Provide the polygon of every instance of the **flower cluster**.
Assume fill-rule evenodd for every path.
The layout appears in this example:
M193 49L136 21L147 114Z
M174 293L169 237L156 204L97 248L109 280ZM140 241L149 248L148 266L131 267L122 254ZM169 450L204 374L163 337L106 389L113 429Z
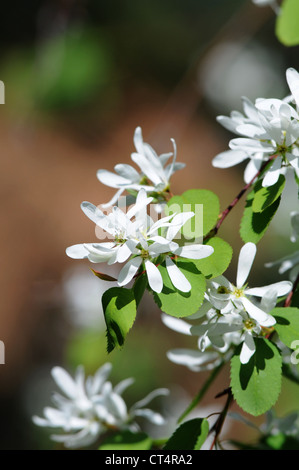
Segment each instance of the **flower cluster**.
M154 197L147 194L148 187L133 186L138 190L135 204L125 213L118 206L114 206L111 213L107 215L99 208L88 202L84 202L80 205L84 213L112 240L99 243L90 243L78 244L68 247L66 252L69 257L76 259L88 258L93 263L105 262L109 265L116 263L125 263L118 276L118 286L125 286L142 271L146 272L150 288L159 294L163 288L163 280L157 265L165 262L169 277L174 287L183 292L190 292L191 284L179 269L175 261L179 258L200 259L210 256L214 252L213 247L196 243L190 244L178 244L175 240L184 224L194 216L194 211L176 213L160 218L155 222L148 214L147 208L150 203L154 202ZM149 176L159 174L162 179L162 166L159 173L158 169L160 160L165 160L164 156L157 157L150 147L142 141L140 128L135 133L135 144L138 151L138 161L145 163L143 168ZM174 159L170 167L165 169L168 179L164 181L168 185L169 178L177 166ZM104 170L101 174L102 180L108 182L112 180Z
M242 344L240 359L242 364L248 363L255 351L255 343L254 338L259 336L264 337L269 333L276 322L275 318L269 313L276 305L278 298L282 297L289 293L293 284L289 281L282 281L264 287L248 288L246 281L249 275L256 253L256 245L252 243L247 243L242 248L239 255L236 286L222 276L211 280L208 284L205 301L197 313L189 317L190 320L200 319L200 325L193 326L184 320L167 317L163 315L162 319L166 326L184 334L198 336L198 351L188 350L173 350L168 353L169 359L176 363L183 364L193 370L215 367L221 360L231 353L233 345ZM256 297L261 300L256 301Z
M88 446L96 442L100 436L108 431L128 429L136 432L139 428L135 418L143 417L156 425L163 425L165 421L162 415L144 407L157 396L164 396L168 394L168 389L156 389L143 399L133 405L129 410L122 396L123 392L135 381L129 377L114 387L107 379L112 369L111 363L106 363L93 376L86 379L83 367L79 365L74 380L62 367L53 367L52 376L64 395L55 392L52 398L55 408L47 406L44 410L44 418L34 416L33 420L35 424L42 427L61 429L66 433L51 436L52 440L63 443L66 448L78 448Z
M139 167L139 173L133 166L126 164L117 164L115 167L115 173L102 169L98 170L97 175L100 182L110 187L118 189L116 193L108 203L102 205L103 208L109 207L116 203L125 190L130 191L137 191L143 189L154 196L157 203L157 211L160 212L163 207L163 203L167 197L170 189L170 180L172 175L177 171L185 167L185 164L176 162L176 146L175 142L172 138L173 152L162 154L158 156L154 149L147 143L143 142L142 131L140 127L137 127L134 134L134 144L137 151L131 154L132 161ZM172 157L171 163L167 165L168 160Z
M270 162L263 177L262 186L267 187L274 185L278 180L280 175L285 173L288 168L293 170L297 179L299 176L299 73L290 67L285 74L292 95L283 100L277 99L257 99L255 103L243 97L243 114L234 110L230 116L219 116L218 120L224 127L239 136L229 142L230 149L217 155L212 161L213 167L228 168L249 159L244 175L244 179L246 183L250 182L265 163Z

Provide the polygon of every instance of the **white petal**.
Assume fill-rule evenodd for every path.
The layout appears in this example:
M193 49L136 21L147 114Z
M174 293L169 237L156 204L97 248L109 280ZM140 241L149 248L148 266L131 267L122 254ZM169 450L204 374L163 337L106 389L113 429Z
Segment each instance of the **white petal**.
M117 173L122 177L127 180L133 182L138 182L140 178L140 176L136 169L131 166L132 165L124 164L117 164L114 168Z
M161 274L159 270L151 261L147 260L145 260L145 265L147 276L151 289L156 292L159 293L162 291L163 287L163 282Z
M277 157L271 167L266 173L265 178L264 176L262 186L265 187L271 186L275 184L278 180L282 170L281 169L282 159L281 157Z
M101 183L114 188L120 188L121 186L125 186L130 185L130 180L127 179L112 172L105 170L101 169L97 171L97 177Z
M204 353L198 350L184 349L175 349L167 352L167 356L169 360L177 364L184 365L188 367L193 370L201 366L206 363L217 359L219 356L217 352L206 352Z
M159 163L160 167L157 172L157 168L149 161L147 157L141 154L137 153L132 153L131 157L134 162L139 166L141 170L154 184L155 185L157 185L164 182L164 181L159 174L162 170L164 174L163 168L160 162Z
M132 385L135 381L133 378L130 378L122 380L119 384L117 384L114 388L114 392L118 394L118 395L122 395L122 394L128 387Z
M263 160L262 159L252 158L247 165L244 172L244 180L246 184L250 182L256 175L260 168L263 162Z
M191 335L190 328L192 327L187 322L179 318L176 318L169 315L163 314L162 313L161 318L162 322L169 328L179 333L187 335Z
M133 416L137 416L142 417L146 419L152 423L156 425L161 425L165 424L165 418L159 413L153 411L149 409L137 409L133 414Z
M274 283L267 286L262 287L250 288L245 290L246 295L251 295L255 296L262 297L271 289L276 291L278 297L284 296L290 292L292 288L292 283L289 281L279 281L281 282Z
M167 257L166 260L166 265L167 271L173 285L179 290L183 292L189 292L191 289L191 284L177 266L170 258L171 257Z
M238 164L248 158L248 154L245 151L241 150L228 150L218 154L212 161L212 165L217 168L228 168Z
M200 259L205 258L209 256L214 252L214 248L208 245L195 244L193 245L188 245L181 247L174 251L175 254L181 257L192 259Z
M277 321L273 317L262 310L247 299L247 298L243 297L242 299L242 303L245 309L249 315L251 317L258 322L261 326L268 327L273 326L276 322Z
M299 75L297 71L293 68L288 68L286 74L287 81L292 94L297 106L299 106Z
M155 398L159 396L165 396L169 395L169 390L165 388L158 388L160 389L156 389L151 392L142 399L137 402L132 406L131 410L136 410L142 408L152 401Z
M52 376L57 384L60 388L66 395L67 396L72 399L76 398L77 394L77 387L75 382L68 372L62 368L57 366L58 367L54 367L51 371Z
M119 286L123 286L129 283L137 272L142 262L142 258L140 257L137 257L130 259L121 270L118 277L118 284Z
M254 340L252 336L247 330L244 334L244 340L241 351L240 358L240 362L243 364L247 364L252 356L255 352L255 344Z
M187 221L189 220L195 215L194 212L183 212L175 215L172 220L171 223L170 227L168 228L166 237L168 240L172 240L177 234Z
M88 257L89 251L86 249L84 244L75 244L77 245L73 245L67 248L66 251L67 256L68 256L73 259L83 259Z
M237 276L236 283L238 288L243 287L247 279L251 269L256 253L256 245L252 242L247 243L241 248L238 261Z

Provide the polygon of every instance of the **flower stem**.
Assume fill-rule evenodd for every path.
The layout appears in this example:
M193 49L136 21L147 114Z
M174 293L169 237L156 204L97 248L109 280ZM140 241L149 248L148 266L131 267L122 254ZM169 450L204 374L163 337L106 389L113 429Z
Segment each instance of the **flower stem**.
M178 423L182 422L185 417L195 408L202 399L212 383L226 362L222 361L215 369L213 369L209 377L203 386L187 408L178 419Z

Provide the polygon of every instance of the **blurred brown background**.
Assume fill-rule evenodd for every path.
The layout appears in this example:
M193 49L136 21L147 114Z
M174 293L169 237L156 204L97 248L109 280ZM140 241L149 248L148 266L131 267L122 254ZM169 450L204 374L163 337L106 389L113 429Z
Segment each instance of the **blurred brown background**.
M31 424L31 414L41 413L43 406L48 405L54 385L50 377L51 366L60 364L70 370L82 363L91 374L108 359L115 364L113 378L115 382L130 376L137 377L131 399L138 399L155 387L173 386L186 399L196 393L205 377L169 363L165 355L167 350L180 345L197 346L165 328L152 299L143 302L136 322L123 351L107 356L100 298L107 285L92 276L87 262L70 260L65 254L65 248L71 244L94 241L94 225L80 211L80 201L87 200L97 205L109 200L115 191L100 184L96 178L98 168L112 169L117 162L130 163L135 127L142 126L144 138L160 153L171 150L170 138L175 138L178 149L178 160L187 163L186 169L173 176L173 192L177 194L191 188L206 188L217 193L224 209L243 185L242 167L225 170L212 169L211 160L218 152L226 149L230 135L216 123L216 116L241 108L241 97L275 96L282 97L288 93L285 82L285 68L298 66L298 48L285 49L274 37L274 15L269 8L261 9L244 0L128 1L73 0L29 1L6 3L1 6L0 31L0 78L5 84L5 104L0 106L1 178L1 295L0 338L5 344L5 365L0 365L0 449L42 449L55 447L45 434ZM266 241L261 242L260 263L273 258L273 247L279 254L285 254L289 233L284 237L276 223ZM232 244L236 253L230 270L233 277L237 253L242 244L238 232L242 207L236 209L221 229L221 236ZM205 401L205 406L216 406L213 395L229 384L227 369ZM271 274L255 265L257 276L264 283Z

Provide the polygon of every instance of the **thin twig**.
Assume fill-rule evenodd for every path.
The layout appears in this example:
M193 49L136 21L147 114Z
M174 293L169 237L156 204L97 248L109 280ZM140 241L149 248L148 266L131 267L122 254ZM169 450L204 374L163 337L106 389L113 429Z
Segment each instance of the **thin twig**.
M233 400L233 396L232 393L231 388L229 388L218 394L215 398L225 395L223 394L227 394L227 399L223 409L219 416L219 417L213 426L210 431L210 433L215 432L215 434L210 450L214 450L213 449L216 444L220 434L222 430L223 425L227 415L228 410Z
M276 158L276 155L272 155L261 167L260 169L250 181L250 182L246 184L234 199L222 213L220 214L219 219L217 223L213 229L204 237L204 240L208 239L217 234L220 227L226 218L227 216L231 211L237 204L245 193L252 185L255 181L264 171L270 162L275 158Z

